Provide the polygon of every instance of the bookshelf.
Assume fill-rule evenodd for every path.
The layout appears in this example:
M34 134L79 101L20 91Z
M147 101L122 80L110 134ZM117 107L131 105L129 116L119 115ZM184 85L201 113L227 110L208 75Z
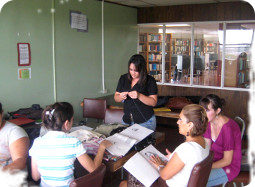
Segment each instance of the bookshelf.
M140 33L139 36L139 54L143 55L145 57L147 64L147 69L150 75L151 75L155 78L157 82L160 82L162 78L162 48L163 34L155 33ZM166 72L165 76L165 80L168 81L171 75L171 55L170 48L171 34L166 34L166 38L165 45L166 43L165 50L165 72Z
M204 53L214 54L218 54L219 47L219 43L217 42L210 41L206 41L204 47Z
M191 44L189 39L185 39L175 38L174 40L173 38L171 44L172 54L179 54L186 55L190 55L190 44Z
M247 58L247 54L244 52L240 54L237 59L237 80L236 78L237 82L236 83L237 87L246 88L249 84L249 60Z

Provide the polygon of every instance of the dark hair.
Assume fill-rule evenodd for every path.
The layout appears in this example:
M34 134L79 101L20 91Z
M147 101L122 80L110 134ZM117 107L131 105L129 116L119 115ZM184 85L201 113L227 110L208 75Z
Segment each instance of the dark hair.
M208 95L204 98L201 99L199 103L207 110L208 110L208 106L211 102L212 106L212 107L215 111L219 108L220 108L222 113L223 109L224 104L225 106L225 101L226 100L222 99L216 95L214 94L210 94Z
M206 111L201 105L195 104L190 104L188 105L184 106L182 110L183 114L187 119L187 123L190 122L192 122L194 125L190 133L191 136L199 136L204 134L206 130L207 126L208 120L207 116Z
M128 78L131 82L132 80L132 78L129 71L130 64L133 63L135 66L136 71L139 72L140 76L138 83L142 85L144 85L146 83L147 79L147 71L146 62L143 56L139 54L136 54L130 57L132 58L129 59L128 66Z
M0 113L2 113L3 112L2 107L1 101L0 103Z
M71 121L72 118L74 113L73 108L71 104L67 102L56 102L55 104L47 106L43 112L42 115L42 121L44 126L48 129L59 131L61 131L63 125L66 120Z

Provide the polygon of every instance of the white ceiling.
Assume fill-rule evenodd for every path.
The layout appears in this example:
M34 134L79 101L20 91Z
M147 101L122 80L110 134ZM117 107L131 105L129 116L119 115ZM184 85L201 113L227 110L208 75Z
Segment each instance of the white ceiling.
M241 0L105 0L105 2L109 2L122 5L134 7L146 7L163 6L179 5L190 4L198 4L215 3L226 2L230 2L243 1Z

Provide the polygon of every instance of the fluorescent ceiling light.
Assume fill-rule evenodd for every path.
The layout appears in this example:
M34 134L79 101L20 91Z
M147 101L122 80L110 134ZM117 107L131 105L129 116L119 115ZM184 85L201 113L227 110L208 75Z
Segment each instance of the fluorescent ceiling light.
M165 24L166 27L180 27L191 26L189 24ZM160 26L164 26L162 25L157 25Z

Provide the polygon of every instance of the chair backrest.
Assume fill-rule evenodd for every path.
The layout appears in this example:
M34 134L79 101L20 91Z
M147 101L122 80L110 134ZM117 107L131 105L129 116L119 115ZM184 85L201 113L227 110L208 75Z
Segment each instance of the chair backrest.
M106 100L104 99L96 99L84 98L83 103L83 117L86 118L104 119L105 118L106 104Z
M122 123L122 118L124 114L124 113L123 109L106 109L105 117L104 119L104 123L110 124L111 123Z
M241 132L241 138L242 140L245 130L246 126L244 121L241 117L237 116L236 116L234 120L237 122L240 128Z
M78 178L74 180L70 183L70 187L101 187L103 182L104 177L106 170L106 166L102 163L98 168L91 173L88 174L84 176Z
M188 186L189 187L195 187L202 186L206 186L211 171L213 160L214 153L211 150L209 154L203 161L202 161L198 163L194 166L189 179Z

